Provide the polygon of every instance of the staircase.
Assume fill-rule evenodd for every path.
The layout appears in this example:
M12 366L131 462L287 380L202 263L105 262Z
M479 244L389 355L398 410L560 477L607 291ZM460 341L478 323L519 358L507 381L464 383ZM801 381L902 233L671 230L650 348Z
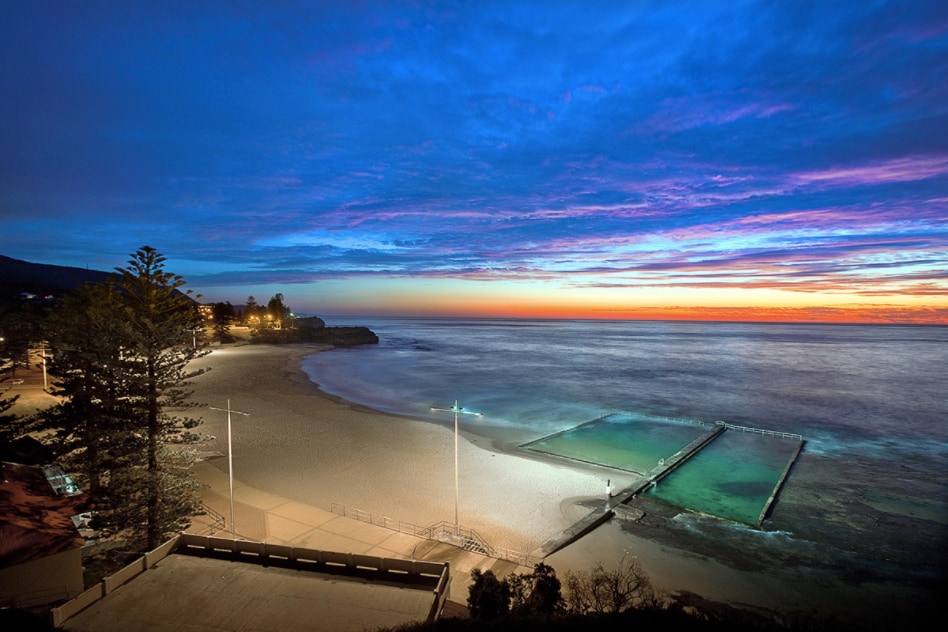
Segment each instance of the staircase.
M199 533L201 535L212 535L218 531L226 530L226 520L223 515L203 503L201 505L201 513L199 514L207 517L207 523Z

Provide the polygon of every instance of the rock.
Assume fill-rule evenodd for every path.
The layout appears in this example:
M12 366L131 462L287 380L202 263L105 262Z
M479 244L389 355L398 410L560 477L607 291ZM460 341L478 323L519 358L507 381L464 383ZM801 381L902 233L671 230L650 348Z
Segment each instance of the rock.
M352 346L370 344L378 344L379 340L378 336L367 327L357 326L339 326L337 327L329 327L306 329L300 331L306 331L307 341L331 344L335 346Z
M369 344L378 344L379 340L378 336L366 327L359 326L343 327L324 327L305 326L292 329L276 330L264 330L254 333L251 340L252 343L275 344L309 343L326 344L339 347L344 346L353 346Z

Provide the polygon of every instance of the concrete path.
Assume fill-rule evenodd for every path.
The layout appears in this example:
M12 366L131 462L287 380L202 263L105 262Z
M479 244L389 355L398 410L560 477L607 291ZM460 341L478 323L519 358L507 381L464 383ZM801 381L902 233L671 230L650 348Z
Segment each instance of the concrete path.
M471 571L476 568L483 571L490 569L500 578L511 573L531 573L532 569L509 562L488 557L444 543L417 537L336 514L331 511L297 502L247 486L234 480L235 533L236 538L339 552L450 563L451 583L448 599L466 605ZM228 538L231 532L228 474L205 462L195 465L194 472L197 478L208 486L202 493L205 504L226 519L226 526L222 529L207 516L195 517L189 532Z

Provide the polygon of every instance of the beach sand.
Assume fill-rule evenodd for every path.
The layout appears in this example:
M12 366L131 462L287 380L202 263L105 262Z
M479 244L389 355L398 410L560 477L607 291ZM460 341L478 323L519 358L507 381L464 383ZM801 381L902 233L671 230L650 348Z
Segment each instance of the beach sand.
M300 369L301 358L317 350L310 346L245 345L221 347L195 364L213 369L193 382L193 400L219 408L230 406L250 416L233 416L234 476L244 484L328 511L333 503L421 526L454 521L454 436L451 415L441 424L377 412L323 394ZM693 540L678 521L681 510L643 501L646 518L635 524L613 520L545 560L563 577L567 571L588 570L600 562L611 568L624 556L636 556L656 587L668 593L692 593L707 599L775 613L801 611L826 620L856 621L868 627L927 607L930 594L869 577L847 578L830 566L813 569L788 555L774 554L770 534L722 531L721 543ZM458 446L460 526L474 529L494 546L529 553L588 513L594 504L604 501L607 478L618 491L636 481L636 475L567 461L548 460L462 432ZM202 432L217 436L214 449L226 453L226 413L204 410ZM225 459L214 464L226 469Z
M323 394L299 368L302 357L314 352L314 347L247 345L221 348L194 363L212 370L194 380L192 400L225 409L229 398L232 408L250 415L232 415L234 477L245 484L328 510L333 503L425 527L441 521L455 523L454 438L452 414L446 412L444 425L372 411ZM472 528L494 546L527 553L572 524L576 512L560 510L563 498L604 499L607 478L618 488L633 483L634 475L508 454L487 439L461 433L458 443L458 516L461 527ZM226 412L203 410L201 432L216 437L206 448L226 453ZM226 469L225 459L214 464Z
M193 380L191 400L206 407L227 408L249 414L232 416L233 467L236 484L329 513L341 506L424 527L441 522L454 523L455 501L453 420L449 413L441 424L372 411L322 393L301 370L302 358L321 349L302 345L277 346L237 344L214 348L211 354L194 362L193 367L211 369ZM669 594L689 594L746 608L781 613L800 611L826 620L853 621L869 629L882 628L929 609L935 591L888 581L834 567L834 560L815 568L773 542L774 533L722 528L719 537L695 536L688 527L688 513L644 498L634 501L646 517L636 522L613 520L545 559L563 579L568 571L590 570L597 562L612 568L625 556L635 556L656 587ZM529 554L604 501L607 478L618 491L636 481L636 475L569 461L549 460L476 435L462 433L458 443L459 521L462 528L472 528L493 546ZM204 419L198 430L211 437L201 449L221 456L227 453L227 413L199 407L188 413ZM54 403L42 390L42 378L35 375L20 388L19 414ZM229 467L226 457L207 460L196 471L217 480L218 488ZM451 598L463 602L467 589L454 585Z

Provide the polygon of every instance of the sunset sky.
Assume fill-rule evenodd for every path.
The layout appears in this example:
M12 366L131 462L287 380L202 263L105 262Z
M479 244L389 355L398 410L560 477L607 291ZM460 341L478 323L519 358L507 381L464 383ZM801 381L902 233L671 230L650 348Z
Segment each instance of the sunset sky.
M0 254L29 261L107 270L126 265L130 252L149 244L207 301L264 302L278 291L295 311L329 316L370 314L948 323L948 1L828 1L474 2L0 2Z

